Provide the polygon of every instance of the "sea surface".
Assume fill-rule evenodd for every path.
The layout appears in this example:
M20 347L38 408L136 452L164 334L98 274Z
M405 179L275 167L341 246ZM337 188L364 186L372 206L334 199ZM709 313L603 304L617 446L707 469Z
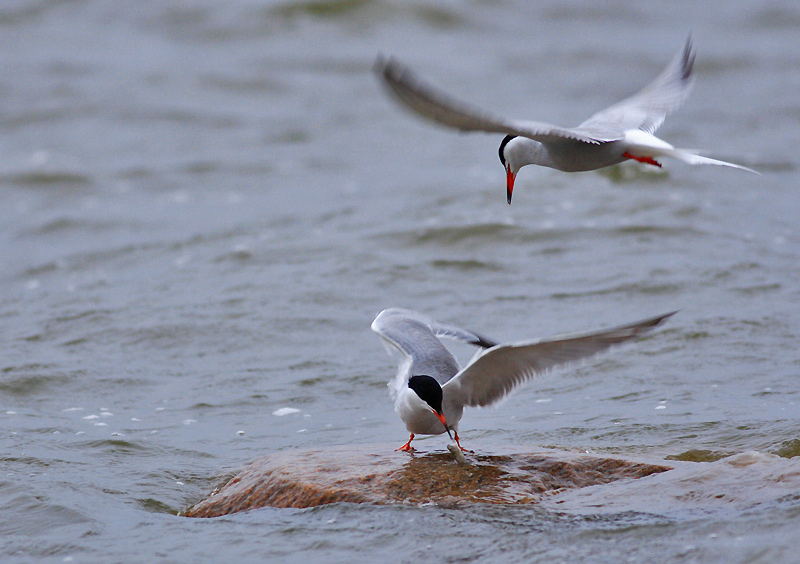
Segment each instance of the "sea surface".
M800 5L795 1L627 2L476 0L116 1L5 0L0 6L0 559L4 564L30 562L505 562L797 562L800 521L800 45ZM670 473L557 495L536 506L378 506L339 504L303 510L265 509L209 520L176 516L245 464L270 452L372 443L394 449L408 439L385 388L396 368L369 327L377 312L392 306L411 308L505 341L598 329L680 309L661 329L610 355L536 380L497 408L466 411L460 434L465 446L482 452L560 449L677 465ZM511 207L506 204L498 135L462 135L419 120L388 99L370 69L378 53L397 56L443 89L502 115L572 125L645 85L681 49L690 32L697 48L696 87L684 107L668 118L658 134L673 144L755 168L762 175L666 160L661 170L634 162L600 172L571 174L535 167L521 169ZM422 451L444 451L446 438L415 440ZM455 349L464 362L472 352L464 346Z

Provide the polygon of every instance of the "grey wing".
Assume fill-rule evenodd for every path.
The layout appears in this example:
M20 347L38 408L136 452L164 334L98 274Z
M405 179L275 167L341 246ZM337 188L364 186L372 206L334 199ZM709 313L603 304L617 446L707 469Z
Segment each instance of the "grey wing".
M695 58L690 35L684 47L657 78L636 94L595 114L575 128L587 135L596 135L602 137L620 136L625 131L631 129L640 129L652 134L660 127L667 115L681 106L691 92L694 80L692 73Z
M589 358L612 347L626 342L651 330L676 312L667 314L607 330L566 336L550 339L501 345L477 354L473 360L445 386L447 394L463 405L474 406L488 406L501 400L518 386L558 366Z
M450 351L444 346L431 329L424 316L415 312L398 308L391 308L383 311L376 317L371 326L372 330L379 334L385 343L404 356L407 368L401 362L401 373L398 378L405 380L412 375L428 375L443 384L460 370L460 366Z
M400 308L388 308L378 315L372 325L373 330L380 333L390 327L396 327L402 329L408 329L414 325L423 325L437 337L443 337L453 339L484 348L489 348L497 345L497 342L473 331L437 321L421 313L412 310Z
M462 131L478 131L526 137L544 143L553 143L570 139L592 144L599 144L608 140L593 137L577 130L533 121L515 121L492 115L455 99L420 79L413 71L395 59L384 59L379 57L374 65L374 69L391 95L398 101L421 116L425 118Z

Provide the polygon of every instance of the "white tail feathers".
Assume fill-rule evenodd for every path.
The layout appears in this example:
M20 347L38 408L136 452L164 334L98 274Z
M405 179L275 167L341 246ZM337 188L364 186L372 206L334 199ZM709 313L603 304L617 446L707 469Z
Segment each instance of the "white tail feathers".
M708 165L726 166L746 171L757 174L761 174L750 168L740 165L724 161L702 156L688 150L682 149L673 149L672 151L663 154L683 161L689 164L695 165L699 165L703 164Z
M638 129L624 131L623 141L626 146L626 152L637 157L655 157L668 156L693 165L710 165L725 166L760 174L753 169L725 161L704 157L689 149L678 149L665 141L649 133Z

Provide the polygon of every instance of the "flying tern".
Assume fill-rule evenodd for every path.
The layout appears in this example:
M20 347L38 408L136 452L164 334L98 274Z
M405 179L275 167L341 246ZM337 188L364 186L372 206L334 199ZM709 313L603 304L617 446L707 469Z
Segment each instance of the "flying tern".
M595 114L574 128L566 128L541 122L509 120L463 103L422 80L409 68L393 58L378 57L374 68L391 96L424 118L464 132L476 131L506 134L499 147L499 156L507 176L507 200L510 205L515 179L520 167L531 164L553 168L565 172L589 171L614 165L630 159L658 167L663 166L656 159L662 157L672 157L693 165L703 164L727 166L751 172L757 171L737 164L701 156L696 151L677 148L654 135L666 116L681 106L690 93L694 81L693 68L695 57L690 36L684 47L659 76L639 92Z
M437 435L447 432L462 450L457 430L465 407L483 407L496 404L521 385L557 366L589 358L614 346L631 340L651 330L676 312L666 314L606 330L501 344L474 332L434 320L418 312L399 308L382 310L370 327L381 337L389 352L400 351L401 359L397 376L388 384L395 403L395 410L410 433L409 441L396 450L412 451L411 443L416 435ZM460 340L480 348L463 370L438 337Z

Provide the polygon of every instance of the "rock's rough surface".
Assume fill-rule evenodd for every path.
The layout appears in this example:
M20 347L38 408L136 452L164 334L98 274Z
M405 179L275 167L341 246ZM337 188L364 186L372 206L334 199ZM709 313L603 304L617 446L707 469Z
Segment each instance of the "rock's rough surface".
M458 464L450 453L397 453L387 446L336 447L324 450L302 451L286 451L257 459L204 500L185 511L183 515L190 517L214 517L266 506L302 508L337 502L390 504L395 503L418 504L426 503L451 504L472 502L502 504L534 503L546 495L574 488L607 483L625 478L638 478L671 469L666 466L633 462L620 459L555 451L502 455L466 454L468 464Z

